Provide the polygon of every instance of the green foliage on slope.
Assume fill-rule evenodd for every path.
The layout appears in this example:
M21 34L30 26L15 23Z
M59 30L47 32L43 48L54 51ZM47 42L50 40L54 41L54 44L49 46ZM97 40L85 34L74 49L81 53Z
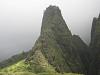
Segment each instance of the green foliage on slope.
M30 69L30 65L29 64L25 64L23 59L22 61L21 61L10 66L6 67L2 69L1 68L1 72L20 72L27 71L25 72L30 71L29 67Z
M32 64L32 65L25 63L25 61L23 60L15 64L8 67L6 67L2 69L1 68L1 72L8 72L9 74L9 72L13 73L18 72L31 72L35 73L48 72L55 72L55 70L53 69L54 68L49 65L47 66L49 67L44 68L40 65L36 65ZM46 63L46 62L45 61L45 63Z
M35 67L35 65L33 66L25 63L24 60L21 61L15 64L8 67L6 67L0 70L0 75L82 75L80 74L70 73L66 73L62 74L58 73L55 71L54 71L53 67L49 66L43 70L43 67L42 70L39 66L37 70L37 72L35 68L38 66Z
M14 64L26 58L29 52L25 52L23 51L22 53L15 55L8 59L1 62L0 63L0 68L3 68Z
M69 73L59 74L61 73L42 73L36 74L29 72L20 72L12 73L0 72L0 75L83 75L81 74Z

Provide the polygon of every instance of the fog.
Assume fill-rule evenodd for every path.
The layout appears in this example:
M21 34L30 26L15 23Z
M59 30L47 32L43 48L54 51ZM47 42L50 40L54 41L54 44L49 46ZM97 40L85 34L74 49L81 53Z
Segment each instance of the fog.
M23 50L26 51L30 50L34 45L35 40L38 38L40 31L43 14L44 10L50 5L54 5L59 6L59 7L61 10L63 16L68 26L72 33L72 34L76 34L80 36L84 41L85 43L89 44L90 40L90 34L93 17L97 17L99 15L100 9L100 0L0 0L0 61L1 61L8 58L13 55L19 53L23 51Z

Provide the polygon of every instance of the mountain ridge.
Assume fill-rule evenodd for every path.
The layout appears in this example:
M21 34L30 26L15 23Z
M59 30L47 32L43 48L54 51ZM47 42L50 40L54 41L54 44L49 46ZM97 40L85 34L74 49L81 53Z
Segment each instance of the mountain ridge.
M8 68L4 68L0 71L6 72L4 71L11 72L18 72L18 70L31 72L36 73L49 72L65 73L78 73L88 75L98 75L100 74L99 72L100 68L98 65L99 62L100 64L99 58L100 40L99 36L100 38L100 14L98 18L94 18L93 20L91 32L91 41L90 46L87 46L81 38L77 35L72 35L72 34L67 25L61 13L61 10L58 8L60 7L50 5L44 12L44 14L43 16L41 30L39 38L37 39L34 46L31 51L28 52L28 55L23 56L22 61L17 61L15 62L16 64L9 67L5 66L3 66ZM11 69L14 67L16 70ZM18 58L20 56L19 54Z
M63 73L64 72L79 72L83 71L81 69L81 60L79 55L74 48L72 48L73 46L72 35L63 18L61 14L61 12L59 8L55 6L49 6L49 7L45 9L47 10L45 10L42 22L41 33L39 38L35 44L35 49L32 49L33 51L34 52L38 50L40 50L43 54L49 63L50 64L54 67L55 67L55 70ZM29 60L32 55L28 58ZM82 39L81 41L83 42ZM30 59L33 60L35 59ZM84 45L83 43L82 45Z

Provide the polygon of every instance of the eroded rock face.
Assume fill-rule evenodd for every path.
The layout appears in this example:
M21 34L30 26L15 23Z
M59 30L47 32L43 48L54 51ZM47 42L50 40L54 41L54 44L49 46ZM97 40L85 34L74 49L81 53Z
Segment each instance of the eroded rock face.
M61 72L82 72L82 68L81 63L82 65L79 54L76 51L73 46L74 46L72 39L72 35L65 22L61 14L61 12L59 8L55 6L50 6L45 10L42 23L41 32L40 36L36 42L34 47L33 48L32 52L30 54L27 59L29 60L27 61L31 61L35 59L34 54L36 55L36 51L38 50L42 52L43 56L45 57L49 64L53 66L54 67L56 71Z

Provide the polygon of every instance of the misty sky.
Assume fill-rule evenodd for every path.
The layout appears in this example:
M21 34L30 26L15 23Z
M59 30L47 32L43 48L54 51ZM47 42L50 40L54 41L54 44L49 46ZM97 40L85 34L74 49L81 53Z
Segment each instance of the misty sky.
M34 44L35 41L39 35L40 30L41 26L42 18L44 10L50 5L54 5L59 6L62 12L62 14L69 28L73 34L77 34L78 35L88 44L90 39L90 34L93 17L97 17L99 15L100 9L100 0L0 0L0 62L3 59L8 58L10 56L14 55L14 54L22 52L23 50L27 51L27 50L31 49Z

